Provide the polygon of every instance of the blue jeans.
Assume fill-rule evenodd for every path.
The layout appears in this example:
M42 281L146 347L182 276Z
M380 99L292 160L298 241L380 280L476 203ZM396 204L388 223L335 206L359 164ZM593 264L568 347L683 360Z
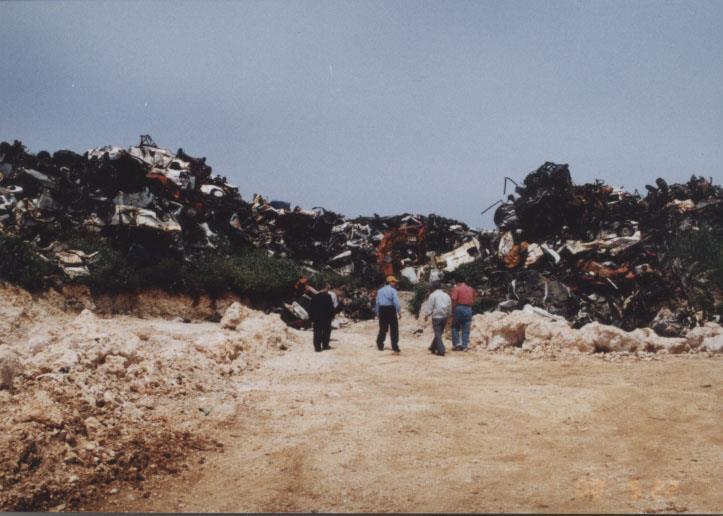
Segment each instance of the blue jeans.
M472 311L471 307L464 305L457 305L454 310L452 326L452 338L453 346L456 347L460 345L459 332L461 328L462 332L462 338L461 349L467 349L469 344L469 337L472 315Z
M447 320L446 318L432 318L432 324L434 332L434 338L430 347L430 350L435 352L439 354L444 354L446 350L442 338L444 330Z

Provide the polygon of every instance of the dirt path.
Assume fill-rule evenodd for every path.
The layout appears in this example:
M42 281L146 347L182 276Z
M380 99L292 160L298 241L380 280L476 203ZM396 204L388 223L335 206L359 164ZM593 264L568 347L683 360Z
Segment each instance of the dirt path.
M137 491L121 491L94 509L120 511L517 511L556 512L723 511L723 457L721 359L676 356L648 362L633 360L611 363L589 356L559 360L535 360L485 352L449 353L443 359L427 354L429 330L421 337L411 335L417 323L406 317L402 326L401 356L375 350L375 320L334 332L333 351L314 354L309 333L307 346L290 350L249 374L236 416L218 431L226 451L196 456L191 473L145 485L145 498Z

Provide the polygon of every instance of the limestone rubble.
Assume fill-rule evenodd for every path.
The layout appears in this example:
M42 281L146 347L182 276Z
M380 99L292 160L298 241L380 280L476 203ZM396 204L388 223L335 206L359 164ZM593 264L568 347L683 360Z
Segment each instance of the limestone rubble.
M650 328L641 328L628 332L616 327L594 322L574 330L564 319L546 314L540 310L536 313L532 311L518 310L510 313L496 312L478 314L473 317L470 338L471 345L493 351L505 348L519 348L525 351L553 350L592 353L596 352L657 353L677 354L698 352L719 353L723 351L723 329L719 324L711 322L690 331L685 338L668 338L659 336Z
M125 480L140 481L154 473L174 473L187 466L183 457L193 449L217 449L223 445L204 437L204 424L233 415L244 371L256 367L265 356L279 353L298 342L297 334L276 316L246 309L237 310L237 329L229 330L214 322L183 322L160 318L141 319L127 316L99 317L87 308L77 315L56 310L47 300L32 299L23 291L11 287L1 289L0 304L0 374L2 380L0 430L0 510L44 510L62 504L69 509L81 508L84 499L95 497L106 483Z

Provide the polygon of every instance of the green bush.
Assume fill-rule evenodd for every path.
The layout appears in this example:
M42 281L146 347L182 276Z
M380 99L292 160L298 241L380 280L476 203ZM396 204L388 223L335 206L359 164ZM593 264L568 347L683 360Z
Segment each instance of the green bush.
M292 261L284 258L270 257L265 251L255 250L251 252L239 255L222 256L208 255L196 260L191 269L186 272L187 283L191 283L190 287L194 290L204 291L215 297L230 292L240 295L255 297L261 296L271 299L277 299L283 297L289 293L301 274L299 267Z
M414 290L413 295L409 302L409 308L412 313L417 317L418 317L422 306L429 294L429 284L425 282L420 282L415 286Z
M398 281L397 288L400 291L413 291L415 287L407 277L403 276L400 273Z
M445 281L456 282L463 279L470 287L477 288L484 286L488 283L488 278L485 273L481 260L476 260L473 262L467 263L460 266L455 270L445 275Z
M704 227L696 231L678 231L673 240L674 244L669 251L679 275L690 279L688 294L693 298L695 303L702 307L710 314L720 313L720 305L716 307L716 301L720 302L721 294L723 287L723 234L708 227Z
M136 292L144 288L158 288L173 293L187 293L195 297L205 293L215 298L228 293L246 296L263 303L277 301L289 295L302 272L299 266L289 259L269 256L264 250L237 250L231 253L214 250L202 250L186 261L173 256L171 251L149 264L140 265L130 262L122 240L118 243L98 234L91 234L69 231L61 235L61 240L71 249L80 250L88 254L97 253L88 264L90 275L76 278L73 282L87 285L96 293ZM42 260L33 250L31 246L19 238L0 235L0 278L20 285L30 290L36 290L45 286L47 276L54 272L62 277L62 273L53 265ZM326 272L315 276L313 281L319 284L328 282L336 287L357 284L358 279L331 272ZM64 277L64 281L72 281Z
M255 251L248 254L229 257L234 290L239 294L260 295L268 295L274 297L283 296L292 288L301 274L299 267L289 259L283 258L270 257L265 251Z
M68 238L65 242L71 249L80 250L88 254L98 253L88 265L90 276L80 277L74 281L87 285L95 292L136 292L143 284L138 273L128 262L125 253L111 246L110 241L99 235L75 235Z
M17 284L31 291L39 290L47 286L47 277L58 270L55 267L38 256L29 244L19 238L0 234L0 278L9 282Z
M184 268L185 281L189 294L195 297L203 293L207 294L214 299L232 291L230 268L225 257L207 254L196 258Z
M697 231L681 231L675 236L672 255L680 259L688 268L692 268L699 273L706 273L718 289L723 288L723 235L709 228L705 227Z
M682 231L677 234L675 238L675 243L673 247L673 255L679 258L686 263L697 263L700 270L713 272L715 278L718 282L718 286L722 286L723 274L723 235L719 232L707 227L703 227L697 231Z
M149 265L134 267L129 263L124 252L111 246L108 240L98 235L82 235L69 238L67 242L71 248L98 254L88 268L92 275L77 280L89 285L94 291L103 292L121 291L133 292L143 288L158 288L172 293L185 292L195 297L204 293L216 297L229 293L253 297L276 299L288 294L301 273L297 265L288 259L269 256L265 251L259 250L227 255L212 251L203 251L185 262L170 256L164 257Z
M486 308L485 305L479 297L478 295L477 297L474 301L471 307L473 315L474 314L480 314L484 313L490 309Z
M359 286L360 282L358 278L351 275L342 275L333 271L323 271L313 274L310 278L310 284L317 288L322 288L326 283L330 284L332 288L348 287L353 288Z
M192 292L194 284L189 281L189 272L187 266L175 258L162 258L157 263L138 269L138 282L139 286L158 288L173 293Z

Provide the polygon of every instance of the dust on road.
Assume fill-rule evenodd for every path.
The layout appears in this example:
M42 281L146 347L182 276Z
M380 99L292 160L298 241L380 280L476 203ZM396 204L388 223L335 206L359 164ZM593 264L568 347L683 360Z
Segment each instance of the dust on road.
M421 336L412 335L418 323L407 316L400 325L402 355L376 351L374 320L355 324L333 333L332 351L314 354L309 333L307 344L268 359L259 369L245 374L235 415L214 430L224 445L224 452L199 453L191 470L179 476L147 482L143 498L132 488L109 497L93 509L123 511L409 511L660 512L722 512L723 492L719 485L723 470L721 359L696 355L670 356L645 362L631 357L612 363L590 354L539 360L477 350L434 358L427 352L429 329Z

